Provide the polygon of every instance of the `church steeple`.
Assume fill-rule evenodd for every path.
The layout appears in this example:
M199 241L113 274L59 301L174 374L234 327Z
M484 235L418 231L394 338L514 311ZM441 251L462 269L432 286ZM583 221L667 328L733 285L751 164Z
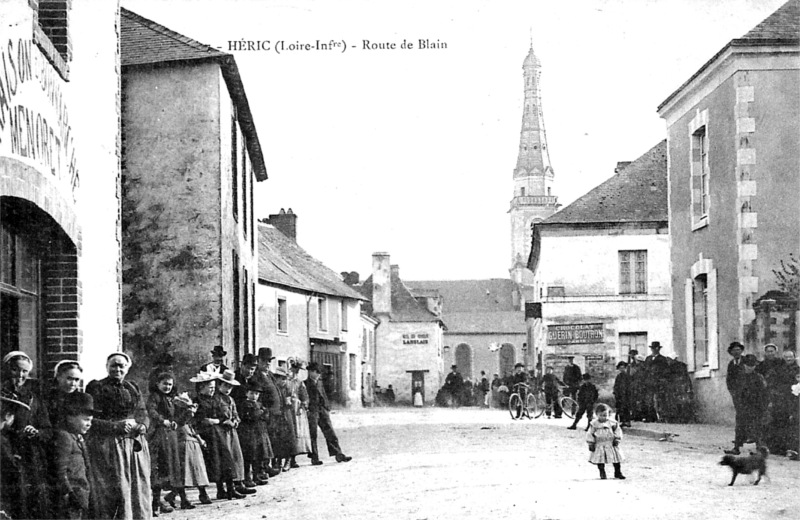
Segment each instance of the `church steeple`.
M533 284L533 274L526 268L531 242L533 224L546 218L555 212L559 207L556 196L552 192L554 172L551 166L542 109L540 85L541 65L531 46L523 64L524 94L524 102L517 163L513 172L514 192L509 212L511 216L511 265L510 272L512 279L523 287Z

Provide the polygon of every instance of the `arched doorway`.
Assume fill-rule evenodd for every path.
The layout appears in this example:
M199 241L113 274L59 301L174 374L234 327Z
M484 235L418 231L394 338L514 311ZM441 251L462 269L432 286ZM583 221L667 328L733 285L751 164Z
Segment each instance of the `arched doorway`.
M456 347L455 356L455 363L457 366L459 371L464 379L468 379L472 380L472 354L470 346L462 343Z
M515 354L515 349L513 345L506 343L501 346L499 353L499 372L502 377L510 376L513 372L516 361Z

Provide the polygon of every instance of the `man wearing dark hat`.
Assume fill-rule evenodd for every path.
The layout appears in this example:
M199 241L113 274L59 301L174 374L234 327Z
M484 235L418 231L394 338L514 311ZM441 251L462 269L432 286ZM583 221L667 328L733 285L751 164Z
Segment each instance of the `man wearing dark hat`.
M653 341L649 346L651 353L644 361L644 370L645 374L646 390L644 411L646 420L650 422L656 422L661 419L660 414L669 404L666 402L669 366L670 360L661 354L662 347L659 341Z
M229 369L223 362L227 352L223 349L221 345L217 345L211 350L212 362L206 364L201 367L201 371L208 371L220 374Z
M251 353L247 353L243 357L239 368L236 372L235 379L241 384L235 387L231 393L232 397L236 403L237 408L241 409L241 405L245 401L246 397L248 382L254 377L258 365L257 356Z
M251 379L263 389L259 397L260 402L266 413L268 432L271 444L277 441L280 434L280 423L282 412L282 405L280 393L275 379L270 369L274 358L271 348L262 347L258 349L257 362L257 367ZM265 464L261 474L262 480L266 480L265 474L270 477L280 474L280 468L276 466L279 462L274 459Z
M451 397L454 405L458 407L461 405L461 398L463 387L463 379L461 375L458 371L458 367L455 364L451 366L451 371L446 378L444 387Z
M562 380L566 387L564 391L564 395L569 396L576 400L578 390L582 381L582 372L579 366L574 364L574 356L567 356L567 364L564 369L562 377Z
M88 478L90 463L83 436L89 431L95 413L93 396L82 392L72 392L65 395L60 422L54 427L52 439L53 468L50 473L56 501L54 518L87 518L89 514L90 485Z
M757 357L751 353L741 357L743 371L738 380L739 388L738 406L736 410L736 422L734 448L730 450L725 450L726 454L738 455L742 446L748 442L755 442L757 447L762 445L762 430L765 416L769 403L769 396L766 381L756 370L758 363Z
M738 416L739 403L741 391L741 379L744 372L744 365L742 355L744 351L744 346L737 341L730 343L727 350L732 359L728 363L726 377L726 385L732 399L735 413Z
M333 428L330 417L330 405L320 377L321 373L318 363L312 362L307 365L308 377L305 382L309 398L308 416L312 450L311 456L313 465L322 465L317 446L317 428L321 429L326 440L329 456L335 456L337 462L348 462L353 458L344 454L341 450L337 436Z

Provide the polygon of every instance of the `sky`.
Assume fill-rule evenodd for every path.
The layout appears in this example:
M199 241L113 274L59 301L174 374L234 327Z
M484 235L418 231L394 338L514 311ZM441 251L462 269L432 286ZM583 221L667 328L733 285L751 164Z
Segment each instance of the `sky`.
M290 207L298 216L298 244L334 271L358 271L363 279L370 275L372 252L388 252L405 280L507 278L511 260L509 208L521 126L523 95L522 63L531 45L542 64L542 107L555 180L553 192L565 206L611 176L617 161L633 161L667 136L656 107L730 40L741 36L782 5L784 0L574 0L567 2L535 0L371 1L351 0L122 0L122 6L184 35L234 55L242 76L270 178L256 187L256 217L261 218ZM343 42L344 50L288 50L292 44L316 43ZM229 41L269 42L269 50L232 50ZM419 39L437 44L420 50ZM404 41L414 44L412 49L401 48Z

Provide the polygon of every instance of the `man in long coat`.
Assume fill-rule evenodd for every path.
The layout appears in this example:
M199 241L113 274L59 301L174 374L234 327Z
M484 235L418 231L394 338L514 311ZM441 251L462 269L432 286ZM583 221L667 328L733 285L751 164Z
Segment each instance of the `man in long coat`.
M325 438L329 455L335 457L337 462L348 462L353 458L345 455L340 447L338 439L331 422L329 401L321 381L319 365L315 362L310 362L307 367L308 377L304 382L308 393L309 402L308 407L308 417L312 451L311 456L313 465L322 465L317 446L317 428L321 429Z
M580 367L574 364L574 356L567 356L568 363L563 370L562 381L568 387L564 390L564 394L575 399L577 398L577 393L582 381L582 373Z
M274 357L270 348L260 348L258 351L257 364L257 368L251 380L263 388L259 398L263 408L268 412L267 427L271 444L274 449L275 443L279 441L280 429L279 424L282 414L282 409L281 396L271 372L270 367L271 362ZM277 461L273 459L272 463L263 468L263 473L271 477L280 474L280 468L276 468Z

